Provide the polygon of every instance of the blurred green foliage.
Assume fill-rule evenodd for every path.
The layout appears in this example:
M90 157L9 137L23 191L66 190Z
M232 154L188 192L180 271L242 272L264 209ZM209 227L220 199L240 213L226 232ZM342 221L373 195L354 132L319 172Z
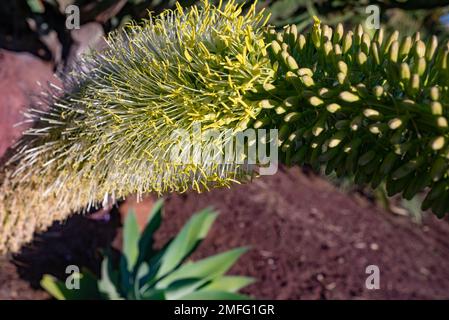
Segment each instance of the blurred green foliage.
M194 262L186 261L206 236L217 217L217 213L210 209L205 209L193 215L176 236L159 249L154 248L154 234L161 225L163 213L163 203L160 199L154 206L144 229L140 234L136 217L132 210L126 217L123 228L123 250L115 260L111 252L105 255L102 263L101 274L99 278L89 271L72 274L70 280L79 279L79 288L68 288L65 282L46 274L41 281L41 286L54 297L59 300L210 300L245 300L250 298L237 292L253 282L252 278L241 276L229 276L225 274L236 262L247 249L238 248L208 257Z
M352 27L357 24L365 22L368 15L366 8L370 5L377 5L380 9L382 26L388 30L394 28L404 34L411 34L419 30L423 38L430 34L438 34L446 39L448 32L448 27L441 22L441 17L449 13L449 1L445 0L338 0L258 0L258 8L266 8L271 15L271 23L276 26L281 27L287 24L296 24L300 31L310 26L313 14L319 17L323 23L331 25L341 22L347 27ZM3 14L4 19L0 19L0 39L6 24L14 24L16 28L26 28L26 24L14 22L13 20L30 18L35 20L38 25L45 24L49 28L39 28L41 33L43 29L47 32L54 30L58 32L59 38L70 37L70 34L61 30L64 16L64 9L69 5L74 4L80 7L81 24L95 21L101 23L106 33L121 26L127 21L131 19L137 20L146 16L151 11L157 13L175 6L176 0L26 0L27 9L20 5L21 1L9 0L0 4L0 18ZM199 2L197 0L178 0L181 5L187 7ZM254 2L253 0L238 0L247 6ZM70 46L70 38L66 41L61 40L62 44ZM9 13L14 12L16 16L7 13L9 8ZM16 37L22 32L15 32ZM220 0L210 0L214 3Z

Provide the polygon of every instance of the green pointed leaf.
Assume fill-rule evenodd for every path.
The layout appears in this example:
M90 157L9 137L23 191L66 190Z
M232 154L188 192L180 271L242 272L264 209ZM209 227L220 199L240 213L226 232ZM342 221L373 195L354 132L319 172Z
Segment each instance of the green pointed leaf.
M167 249L162 259L161 267L158 271L156 278L159 278L165 275L177 267L197 246L206 236L217 215L212 209L208 208L190 217L190 219L180 232L170 244Z
M167 288L172 283L179 280L188 278L207 279L211 280L212 279L222 275L228 271L232 267L242 254L246 252L248 248L238 248L203 259L193 263L187 263L178 268L177 270L171 273L161 280L156 285L157 288Z
M134 210L130 210L125 220L123 228L123 258L126 259L127 270L131 272L133 269L137 261L139 253L139 246L138 246L140 235L139 229L136 217Z
M169 286L165 291L166 299L169 300L176 300L180 299L184 296L194 292L203 285L209 281L206 279L199 279L193 278L191 279L184 279L176 281Z
M202 291L197 291L182 297L182 300L251 300L251 298L245 295L223 291L215 291L205 290L207 291L200 290Z
M140 300L166 300L164 290L159 290L151 288L144 292L143 292L141 296L140 295Z
M153 288L156 282L156 278L155 277L158 271L161 264L161 261L166 249L167 248L169 244L167 244L159 251L147 262L144 264L147 264L149 268L147 274L140 278L138 282L139 291L139 295L143 295L143 292L147 291Z
M133 275L132 271L129 271L128 268L127 260L122 254L119 264L119 272L120 286L120 290L125 297L127 294L133 286Z
M48 274L45 274L40 283L42 287L43 288L55 298L59 300L70 300L73 295L73 293L64 286L66 285L54 277Z
M144 230L140 238L138 246L139 248L139 257L138 262L146 261L154 253L152 248L154 241L154 235L155 231L159 228L161 223L163 211L163 199L159 199L154 205L151 212Z
M213 280L213 281L200 289L203 291L220 291L233 292L237 292L241 289L255 282L253 278L241 276L224 276Z
M89 270L83 268L81 273L80 276L80 289L82 290L79 290L80 299L84 299L89 300L93 299L96 300L101 299L101 295L98 288L98 280L96 276Z
M105 257L102 262L101 271L101 278L98 282L98 287L100 292L109 300L118 300L122 298L118 291L117 284L118 286L118 275L113 272L112 266L108 257Z
M144 263L140 264L138 269L136 273L135 280L136 280L135 283L137 286L143 278L144 279L149 273L151 269L147 262L142 262Z

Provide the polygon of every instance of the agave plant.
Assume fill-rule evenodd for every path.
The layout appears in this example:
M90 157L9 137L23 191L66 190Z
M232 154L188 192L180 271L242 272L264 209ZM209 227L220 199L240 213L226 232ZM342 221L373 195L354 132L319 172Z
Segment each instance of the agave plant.
M252 283L254 279L241 276L230 276L224 275L247 249L238 248L193 262L182 263L190 256L207 234L217 216L213 210L205 209L193 215L176 237L169 241L159 250L154 248L154 234L161 224L163 203L160 199L153 208L146 226L140 235L134 211L128 214L124 223L123 232L123 250L116 265L110 254L106 254L102 262L100 278L96 278L90 271L70 275L79 280L79 289L68 289L63 281L58 280L50 275L45 275L41 281L41 285L54 297L61 300L98 299L156 300L193 299L209 300L236 299L248 299L248 297L238 293L240 289Z
M132 193L184 191L190 189L200 190L246 180L252 173L251 169L233 164L223 166L208 160L174 163L169 156L179 145L171 135L178 129L190 131L197 122L204 128L219 128L236 134L248 128L278 128L282 162L288 165L309 163L314 166L325 165L327 173L336 172L338 176L354 175L357 183L375 186L384 181L390 195L400 193L407 199L426 188L430 190L423 205L441 216L449 210L448 142L449 66L449 44L440 45L434 36L426 44L419 35L401 37L397 31L387 36L381 28L372 38L361 26L346 32L340 23L334 29L317 21L308 33L301 34L293 24L278 32L267 25L267 16L253 5L246 13L233 1L215 6L204 0L201 5L185 10L180 6L148 20L142 25L129 25L124 32L111 35L108 49L84 57L79 67L67 77L65 89L55 89L48 111L32 110L28 114L35 124L18 143L0 174L0 251L18 250L23 243L30 240L34 231L48 226L53 220L65 218L68 214L104 200L122 198ZM207 150L215 145L215 140L200 146ZM184 146L186 150L192 150L193 142Z

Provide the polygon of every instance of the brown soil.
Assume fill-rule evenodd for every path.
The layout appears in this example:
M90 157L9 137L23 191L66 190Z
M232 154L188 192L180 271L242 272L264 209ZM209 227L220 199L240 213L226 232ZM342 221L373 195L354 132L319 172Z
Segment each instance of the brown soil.
M245 291L259 298L282 299L325 299L380 298L384 299L449 298L449 244L447 240L449 224L429 216L423 225L412 224L407 218L393 216L378 209L364 200L345 195L321 178L302 174L298 168L280 172L276 175L255 180L253 183L234 187L230 190L217 190L199 195L176 195L169 198L166 219L171 222L164 225L162 238L174 233L193 211L208 206L215 206L221 213L215 227L196 256L201 256L237 246L251 245L252 249L233 271L243 274L249 274L259 281ZM365 290L366 265L379 265L381 277L381 290Z

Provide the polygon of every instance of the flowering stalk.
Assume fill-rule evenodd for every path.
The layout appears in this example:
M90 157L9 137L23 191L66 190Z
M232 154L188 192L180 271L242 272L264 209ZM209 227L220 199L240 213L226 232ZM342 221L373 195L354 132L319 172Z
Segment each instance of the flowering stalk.
M279 127L284 161L288 164L310 164L314 166L325 165L327 174L334 172L339 176L354 175L356 184L370 184L374 188L384 181L389 197L400 192L405 199L410 199L426 188L430 189L422 205L423 209L430 209L440 217L449 211L448 181L449 149L448 137L449 71L449 43L439 47L437 37L431 37L426 45L417 34L400 39L397 32L385 37L382 29L378 30L372 39L359 25L354 31L344 32L341 23L334 29L316 22L310 33L306 35L298 34L294 26L287 27L280 34L270 30L267 38L271 39L270 57L275 74L274 81L264 87L268 99L262 101L261 105L264 109L257 118L264 119L264 125ZM254 126L262 125L258 119Z
M190 130L196 122L204 128L218 128L236 133L248 128L278 128L282 160L287 164L324 164L328 173L336 171L338 175L355 174L356 183L371 183L374 187L385 180L389 194L402 192L405 199L428 187L430 191L423 205L442 216L449 208L447 167L449 155L447 113L449 98L448 45L439 47L435 36L426 44L417 35L400 39L397 32L386 38L380 29L372 39L360 26L354 31L344 32L340 24L334 30L317 22L309 33L299 35L294 25L278 32L266 26L266 16L253 7L245 14L234 1L215 7L204 0L201 9L195 6L185 13L181 7L151 18L142 25L129 25L123 33L115 33L108 39L109 48L83 58L81 66L67 77L65 89L54 95L48 111L30 110L29 115L35 123L18 143L11 158L1 171L0 202L0 252L17 250L32 237L34 231L44 229L55 220L64 219L70 213L106 200L125 197L131 193L164 192L182 192L190 188L199 190L214 186L228 186L232 182L245 180L252 172L236 165L221 166L206 160L199 163L172 163L169 156L176 144L171 135L177 129Z

